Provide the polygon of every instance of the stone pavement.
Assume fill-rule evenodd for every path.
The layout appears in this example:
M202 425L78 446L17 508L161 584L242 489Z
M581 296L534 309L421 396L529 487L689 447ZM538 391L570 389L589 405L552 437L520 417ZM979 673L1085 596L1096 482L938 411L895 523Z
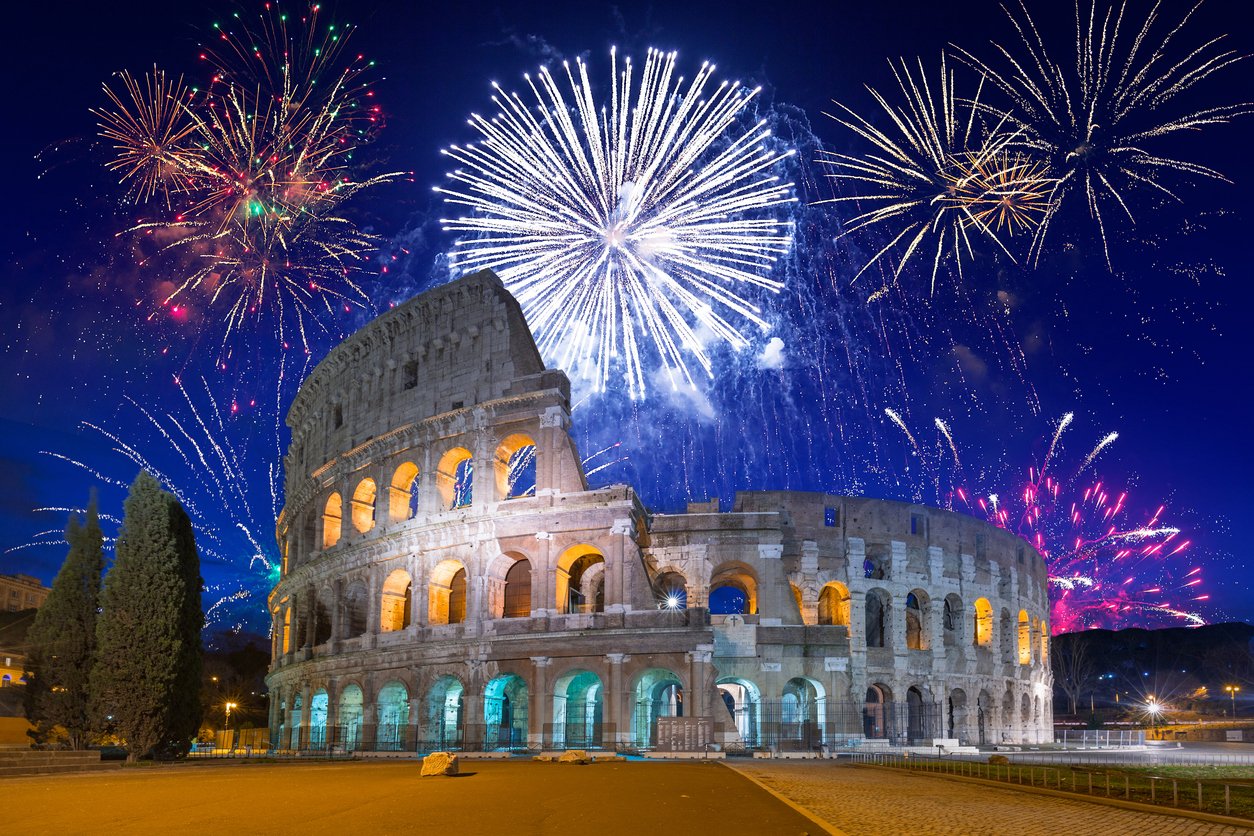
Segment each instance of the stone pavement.
M1147 813L1079 800L1071 800L904 771L848 765L830 761L735 760L726 763L804 808L849 836L939 836L987 834L991 836L1083 836L1087 834L1143 836L1234 836L1254 833L1254 829L1227 826L1176 816Z

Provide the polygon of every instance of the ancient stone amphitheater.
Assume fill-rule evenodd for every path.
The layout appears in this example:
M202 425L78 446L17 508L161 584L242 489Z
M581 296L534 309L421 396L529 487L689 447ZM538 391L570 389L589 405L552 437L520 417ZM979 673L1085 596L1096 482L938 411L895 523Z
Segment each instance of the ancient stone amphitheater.
M1045 565L1022 539L968 517L920 505L822 494L774 491L739 493L730 512L713 503L690 504L686 513L651 513L629 485L589 488L569 427L570 388L564 372L545 369L517 304L494 275L484 271L422 295L381 316L333 350L303 384L291 407L285 507L276 528L283 555L282 577L268 600L274 622L270 728L278 748L414 751L591 748L634 750L717 748L810 751L840 747L1039 742L1051 733L1051 706Z

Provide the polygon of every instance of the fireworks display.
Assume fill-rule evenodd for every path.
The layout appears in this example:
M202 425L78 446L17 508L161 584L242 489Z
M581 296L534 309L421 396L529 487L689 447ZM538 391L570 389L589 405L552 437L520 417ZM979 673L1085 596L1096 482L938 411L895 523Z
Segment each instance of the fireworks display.
M237 14L229 26L213 25L217 40L201 48L200 59L210 67L211 82L200 91L155 69L141 81L126 72L119 74L121 90L104 85L111 107L95 110L102 136L115 150L106 167L117 172L137 203L163 211L158 218L141 218L128 232L152 239L146 265L182 271L160 300L162 312L178 316L187 306L204 305L223 323L222 346L247 323L272 322L278 341L307 343L307 328L332 317L344 306L365 307L370 299L356 277L365 271L380 239L359 229L343 212L346 200L397 175L393 173L358 176L353 154L375 137L382 118L364 75L372 63L343 52L353 28L319 23L317 6L292 25L278 6L268 6L252 27Z
M832 203L856 202L858 214L846 220L846 235L870 228L884 231L889 240L855 275L855 279L892 250L901 251L892 273L896 280L915 255L930 262L932 290L942 265L951 259L960 274L964 258L970 259L982 245L1011 256L1001 236L1038 226L1050 186L1042 167L1008 150L1019 137L1019 131L1006 128L1007 117L985 121L977 87L970 100L956 94L954 75L942 57L938 78L930 83L921 61L915 71L904 61L892 67L905 103L896 106L873 88L869 91L894 128L888 132L836 101L838 114L829 116L873 146L873 153L862 156L823 151L819 159L834 170L830 177L852 183L859 192L830 199Z
M934 421L940 437L934 448L920 442L897 411L886 408L885 415L901 431L920 462L935 503L982 518L993 525L1015 533L1034 546L1047 563L1050 584L1052 633L1060 634L1084 629L1197 625L1207 623L1197 608L1210 597L1198 589L1202 582L1202 567L1189 564L1185 553L1190 544L1178 528L1164 523L1165 505L1159 504L1151 511L1139 510L1127 489L1114 489L1089 472L1093 464L1119 437L1114 431L1100 438L1068 475L1057 476L1065 434L1075 420L1074 413L1065 413L1056 423L1040 465L1027 467L1026 479L1013 489L973 491L964 485L963 468L948 425L939 418Z
M198 551L206 573L220 576L205 588L206 629L268 633L266 608L258 603L278 578L278 552L272 529L280 507L281 459L277 427L243 432L230 425L238 405L221 405L203 379L192 390L176 381L180 402L177 409L153 410L131 399L125 423L143 429L135 434L84 421L81 429L108 444L114 456L99 466L57 451L44 451L47 457L67 464L104 489L102 507L120 506L138 469L148 470L180 502L192 520ZM64 544L61 529L48 529L17 549ZM242 436L249 443L263 442L264 454L241 448L233 440ZM36 508L39 513L81 513L81 509L66 507ZM102 523L120 524L118 516L101 513ZM255 470L254 460L265 463L265 470Z
M712 339L742 350L750 344L743 328L767 329L768 323L748 292L780 290L770 268L789 246L790 229L774 210L793 201L791 186L774 173L789 150L779 148L765 122L746 123L756 92L725 81L713 87L714 66L705 63L690 82L676 75L676 54L650 50L641 74L612 51L608 103L598 94L583 60L563 67L570 98L545 66L528 82L532 100L496 87L493 117L472 116L469 122L481 141L449 147L445 153L461 166L450 173L451 186L439 189L448 203L469 210L469 215L444 222L445 228L459 236L451 256L454 274L491 267L520 301L544 357L603 391L620 374L632 399L645 395L651 363L659 363L672 387L693 383L690 360L708 376L713 372L707 342Z
M1131 194L1146 190L1178 200L1174 179L1198 177L1224 179L1218 170L1153 149L1166 137L1224 123L1253 110L1249 102L1198 108L1182 98L1191 89L1247 57L1225 47L1223 35L1177 50L1182 32L1202 3L1193 6L1178 22L1159 25L1161 0L1143 15L1123 2L1106 6L1097 0L1075 4L1074 55L1065 60L1048 47L1025 3L1020 0L1018 10L1003 6L1018 36L1017 44L992 44L998 60L987 61L959 48L956 54L990 81L1008 100L1010 106L983 105L991 112L1020 126L1024 149L1047 166L1056 179L1048 197L1048 210L1035 232L1032 245L1033 259L1038 261L1053 219L1069 204L1082 201L1098 229L1108 264L1111 260L1105 220L1112 212L1134 222Z

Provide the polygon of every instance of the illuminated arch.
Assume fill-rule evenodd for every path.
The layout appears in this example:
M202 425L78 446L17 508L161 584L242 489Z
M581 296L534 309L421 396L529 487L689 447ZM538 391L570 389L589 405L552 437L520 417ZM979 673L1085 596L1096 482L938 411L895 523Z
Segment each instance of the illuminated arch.
M507 436L497 447L494 458L494 472L498 496L505 499L534 495L536 488L536 442L525 434L517 433Z
M328 549L336 545L340 541L343 510L343 503L341 495L337 492L331 492L325 504L322 518L323 538L323 549Z
M445 750L457 749L461 748L464 724L463 709L464 686L458 678L446 674L435 681L428 692L427 701L427 737L426 744L434 749Z
M921 589L915 589L907 594L905 603L906 633L907 650L928 650L930 646L930 632L928 628L929 620L930 600L926 592Z
M376 712L377 716L376 737L376 748L381 751L402 751L405 747L406 730L409 723L409 696L407 687L399 681L393 680L382 686L376 696Z
M557 748L600 748L602 741L603 685L598 675L588 670L576 669L565 673L555 681L553 692L553 745Z
M787 682L783 690L780 712L781 720L781 736L784 743L790 743L797 749L808 750L820 745L824 738L826 713L825 706L825 690L819 681L806 677L794 677Z
M368 625L368 594L365 584L359 580L351 583L344 594L342 628L344 638L354 638L366 634Z
M688 602L687 580L683 574L673 569L668 569L657 576L654 582L655 597L659 609L680 610L687 608Z
M392 632L406 629L412 622L412 577L405 569L396 569L389 574L384 582L381 596L380 619L380 631L385 632Z
M850 594L848 588L842 583L833 581L824 585L820 592L818 606L818 624L850 627Z
M746 564L736 561L719 564L711 576L709 602L710 612L716 614L754 614L758 612L758 584L756 573ZM716 596L720 589L726 589L730 592Z
M672 671L662 668L650 668L637 675L633 689L634 697L634 708L631 721L631 735L636 747L649 748L656 744L655 732L658 717L684 716L684 689L680 677Z
M441 507L448 510L469 506L473 498L473 457L470 451L462 447L454 447L443 454L437 467L436 482L441 501Z
M750 680L737 677L724 677L717 680L716 685L722 697L723 704L729 713L746 748L755 748L761 745L761 697L759 687Z
M461 562L454 560L443 560L430 573L428 622L433 625L455 624L464 621L466 614L466 570Z
M414 518L417 512L418 486L419 469L415 463L406 461L399 465L394 472L389 487L389 519L394 522L400 522Z
M351 502L351 516L353 527L360 533L364 533L372 529L375 524L375 506L377 494L377 486L373 478L363 478L354 490Z
M362 689L356 683L350 683L341 690L339 700L337 721L339 729L338 744L346 751L355 751L361 747L361 738L364 710L364 697Z
M974 642L977 647L991 648L993 635L993 609L988 599L981 597L976 600L974 606Z
M558 613L604 612L604 574L605 562L603 553L595 547L587 544L575 544L564 550L558 558L555 581L555 603Z
M1032 661L1031 620L1026 610L1020 610L1018 617L1018 661L1020 665L1030 665Z
M483 743L486 750L506 750L526 747L528 728L528 690L526 682L518 675L506 674L490 681L485 688L483 705L485 734Z

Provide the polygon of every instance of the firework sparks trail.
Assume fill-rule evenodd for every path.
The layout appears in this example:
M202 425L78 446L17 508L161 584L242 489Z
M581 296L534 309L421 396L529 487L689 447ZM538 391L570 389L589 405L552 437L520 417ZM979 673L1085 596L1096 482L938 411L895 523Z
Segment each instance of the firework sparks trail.
M1011 149L1020 133L1005 115L986 126L980 102L980 87L966 104L956 93L954 74L942 56L938 81L934 89L920 61L916 72L906 61L891 65L905 103L897 106L873 88L867 88L893 127L885 131L838 101L839 114L825 114L872 146L872 152L863 156L821 151L818 161L834 170L828 177L853 184L858 193L830 198L827 203L854 202L871 206L847 220L844 236L867 230L886 230L889 241L855 274L855 280L889 253L902 248L892 275L896 281L915 255L931 260L931 286L934 293L941 266L951 258L961 277L963 260L973 258L981 241L1014 260L1001 235L1035 229L1045 215L1050 182L1042 165Z
M120 460L112 466L98 467L54 451L42 451L46 455L69 465L119 494L127 490L132 468L147 469L182 504L192 521L202 562L215 576L223 574L217 567L224 567L227 579L207 586L206 626L267 632L264 609L256 607L256 599L265 595L277 579L279 559L272 532L278 512L280 492L279 426L273 426L273 449L265 455L268 469L260 479L246 452L235 445L229 419L239 407L220 404L203 378L194 393L178 380L174 381L185 403L178 413L153 410L132 399L128 400L146 434L133 441L101 425L82 421L82 429L107 441ZM64 545L63 532L49 529L18 548ZM83 513L80 508L44 507L35 511ZM120 526L120 518L101 512L101 520ZM258 485L266 483L266 493L258 497ZM112 477L109 472L126 472L127 478ZM259 434L249 433L249 441Z
M259 24L251 27L236 14L237 32L214 24L218 42L201 48L200 58L213 70L212 82L200 92L156 69L141 82L128 73L120 73L121 92L104 85L111 107L94 110L103 137L113 144L114 156L106 165L127 183L137 204L149 203L160 194L166 211L160 218L140 220L124 233L152 239L156 250L145 259L176 258L184 274L161 299L160 311L179 317L198 302L219 313L224 353L229 338L249 323L272 321L279 343L288 344L290 328L307 347L307 328L341 308L364 307L370 302L358 279L380 239L361 230L343 214L345 202L362 191L397 178L398 172L356 178L353 155L376 136L382 117L364 74L374 63L345 57L344 46L354 27L318 24L318 6L293 27L277 5L267 4Z
M646 367L659 362L672 388L693 382L690 359L709 377L713 375L708 340L743 349L750 343L740 322L764 330L769 326L760 308L743 293L780 290L782 283L771 277L772 266L790 248L791 226L779 217L782 207L796 200L774 171L791 150L779 150L764 120L743 128L757 92L726 81L711 89L715 66L706 63L689 83L676 75L676 54L650 50L638 79L631 61L612 51L609 102L599 102L584 61L563 65L569 95L546 67L527 80L532 100L494 85L497 113L489 118L474 114L469 121L481 141L444 150L460 167L449 173L450 186L437 189L449 204L469 210L466 216L442 222L459 237L450 256L454 270L494 269L519 300L543 354L602 392L619 372L632 399L646 395Z
M1055 634L1096 627L1117 628L1134 626L1206 623L1196 606L1210 597L1196 589L1203 583L1201 566L1188 567L1184 554L1190 545L1178 528L1162 523L1166 505L1158 505L1152 512L1136 511L1126 490L1114 491L1096 477L1081 478L1096 458L1117 439L1117 433L1109 433L1096 443L1070 477L1059 478L1046 472L1061 452L1064 433L1074 420L1074 413L1065 413L1056 424L1040 468L1028 467L1026 481L1012 491L979 493L964 486L960 464L954 454L953 486L941 504L979 517L994 525L1017 534L1039 551L1048 566L1051 602L1051 628ZM925 455L929 446L919 444L899 416L894 420L917 455ZM940 485L940 466L923 464L928 481ZM950 434L940 431L948 442Z
M984 103L976 106L1022 127L1021 143L1028 154L1047 163L1055 178L1048 196L1047 209L1034 234L1029 258L1038 263L1049 230L1060 209L1082 199L1100 235L1108 266L1110 261L1106 214L1113 211L1135 221L1130 204L1132 191L1145 190L1179 200L1168 175L1226 180L1222 174L1206 166L1151 150L1160 138L1224 123L1254 110L1249 102L1196 109L1179 101L1182 95L1217 73L1248 57L1224 47L1222 34L1171 57L1181 32L1202 3L1195 4L1178 23L1157 27L1162 2L1156 2L1138 25L1126 2L1106 6L1093 0L1084 8L1076 2L1074 62L1054 59L1024 1L1019 0L1018 10L1002 6L1018 36L1019 55L1014 47L992 42L997 61L986 61L958 47L955 55L982 75L1009 100L1005 109Z

